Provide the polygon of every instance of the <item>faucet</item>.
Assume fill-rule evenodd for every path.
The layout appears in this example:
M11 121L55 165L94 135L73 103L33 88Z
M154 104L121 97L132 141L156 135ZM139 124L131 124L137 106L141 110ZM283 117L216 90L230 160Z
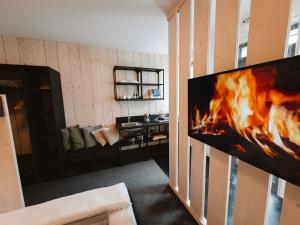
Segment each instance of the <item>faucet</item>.
M130 118L131 118L129 114L128 116L128 123L130 123Z

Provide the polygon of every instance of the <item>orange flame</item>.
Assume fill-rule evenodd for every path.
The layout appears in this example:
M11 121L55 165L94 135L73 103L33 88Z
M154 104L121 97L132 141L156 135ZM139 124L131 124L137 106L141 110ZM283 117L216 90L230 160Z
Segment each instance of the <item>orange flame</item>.
M200 117L200 112L198 108L194 108L196 115L192 125L192 130L197 130L201 129L201 133L216 135L221 135L227 132L223 129L212 129L211 127L219 123L225 124L238 132L242 136L262 149L264 153L271 157L277 156L277 153L270 148L270 146L263 142L261 136L265 140L271 141L278 146L295 159L300 160L300 156L296 154L294 150L284 144L284 138L297 145L300 146L300 124L299 120L300 110L287 109L286 104L295 102L300 103L300 94L289 96L276 90L267 90L262 86L258 86L256 79L253 74L251 69L246 70L239 71L228 74L219 75L215 87L216 92L209 105L209 112L204 115L202 119ZM240 147L236 149L241 151Z

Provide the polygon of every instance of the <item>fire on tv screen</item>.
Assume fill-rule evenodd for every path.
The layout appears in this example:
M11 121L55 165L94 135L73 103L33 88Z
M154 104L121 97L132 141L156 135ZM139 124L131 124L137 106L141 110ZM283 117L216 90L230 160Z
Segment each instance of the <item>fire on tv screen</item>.
M299 186L300 186L300 56L256 65L252 66L191 79L189 79L188 87L189 127L189 136L199 140L224 152L237 157L242 160Z

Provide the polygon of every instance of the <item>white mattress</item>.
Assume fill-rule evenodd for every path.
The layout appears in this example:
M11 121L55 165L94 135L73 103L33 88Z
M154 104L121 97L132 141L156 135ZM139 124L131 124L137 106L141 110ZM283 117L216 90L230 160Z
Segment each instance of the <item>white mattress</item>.
M71 224L77 221L83 221L96 216L106 214L109 225L136 225L136 223L127 189L124 183L122 183L109 187L97 189L49 201L41 204L28 207L0 215L0 224L11 225L56 225ZM86 223L90 225L92 223Z

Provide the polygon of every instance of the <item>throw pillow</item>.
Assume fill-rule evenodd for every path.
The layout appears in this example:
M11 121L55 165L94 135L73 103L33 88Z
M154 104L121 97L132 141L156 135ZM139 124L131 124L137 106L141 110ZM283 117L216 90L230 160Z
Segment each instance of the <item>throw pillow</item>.
M119 140L119 132L115 126L113 126L111 127L105 128L104 127L102 132L104 136L110 145L112 145L118 142Z
M83 139L81 131L81 127L80 129L79 126L75 126L77 127L70 127L69 129L70 133L70 137L72 148L72 149L77 150L75 149L80 149L85 147L84 139Z
M98 126L93 127L91 126L85 127L81 130L83 130L83 135L85 142L85 147L88 148L95 146L97 144L94 138L91 133L95 130L100 129L103 127L100 125Z
M61 136L62 140L63 150L66 151L71 149L71 145L70 136L69 129L67 128L63 128L65 129L60 129Z
M92 132L92 134L98 143L102 145L102 146L106 146L104 145L108 142L107 141L103 134L102 135L102 130L105 128L101 128L101 129L96 130Z

